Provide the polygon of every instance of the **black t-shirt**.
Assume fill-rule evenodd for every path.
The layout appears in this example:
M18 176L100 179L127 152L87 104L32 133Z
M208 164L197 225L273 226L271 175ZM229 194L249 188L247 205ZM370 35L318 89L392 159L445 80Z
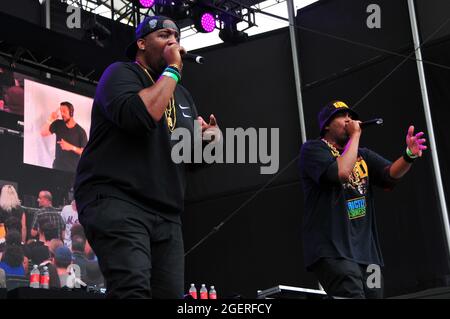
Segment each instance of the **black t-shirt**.
M29 260L30 265L34 265L35 264L39 265L40 264L45 260L47 260L50 256L50 252L48 248L43 242L39 241L33 241L23 247L24 254Z
M303 236L305 259L305 263L308 268L321 257L344 258L364 265L373 264L383 265L376 226L375 211L372 186L376 185L388 189L394 186L395 180L390 177L389 172L390 162L374 152L365 148L359 148L357 161L348 183L342 184L339 179L336 159L327 144L321 140L312 140L306 142L302 147L300 157L300 172L305 198L305 207Z
M137 92L153 84L143 70L135 63L118 62L111 65L105 70L98 84L92 110L90 138L78 165L75 187L75 196L79 213L90 203L104 196L113 196L130 202L146 210L175 222L180 222L180 214L184 209L185 179L185 163L175 164L171 158L172 146L178 141L173 141L164 116L157 122L151 117ZM183 86L177 85L175 90L176 128L182 127L187 129L192 133L194 129L194 120L197 116L197 111L191 96Z
M13 217L17 218L20 224L22 221L22 216L24 213L24 211L19 207L14 208L9 212L5 210L0 207L0 224L4 223L9 219L7 218Z
M51 133L56 133L55 159L53 163L53 168L67 171L74 172L76 169L80 156L71 150L67 151L63 150L57 142L63 139L76 147L83 148L87 145L87 136L85 130L81 126L77 124L72 128L68 128L63 120L59 119L61 120L56 120L51 124L49 129Z

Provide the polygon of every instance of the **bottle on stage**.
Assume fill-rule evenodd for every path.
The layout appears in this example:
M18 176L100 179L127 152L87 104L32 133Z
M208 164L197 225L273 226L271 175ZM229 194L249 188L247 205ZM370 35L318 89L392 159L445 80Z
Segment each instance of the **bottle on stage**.
M189 295L192 296L193 299L197 299L197 290L194 283L191 283L191 285L189 291Z
M211 286L209 292L209 299L217 299L217 293L214 286Z
M205 284L202 284L200 291L200 299L208 299L208 291Z

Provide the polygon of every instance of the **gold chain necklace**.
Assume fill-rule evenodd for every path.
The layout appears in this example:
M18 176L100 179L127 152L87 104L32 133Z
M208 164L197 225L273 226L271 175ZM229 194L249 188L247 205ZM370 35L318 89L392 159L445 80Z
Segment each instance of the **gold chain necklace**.
M336 147L329 142L324 138L320 139L330 148L331 152L334 157L338 157L340 156L340 152L336 149Z
M169 130L170 130L171 133L175 129L176 123L176 112L174 95L172 94L171 98L170 98L168 106L165 108L164 112ZM147 75L153 84L155 84L155 82L152 77L150 73L148 71L140 62L136 60L135 63L140 66Z

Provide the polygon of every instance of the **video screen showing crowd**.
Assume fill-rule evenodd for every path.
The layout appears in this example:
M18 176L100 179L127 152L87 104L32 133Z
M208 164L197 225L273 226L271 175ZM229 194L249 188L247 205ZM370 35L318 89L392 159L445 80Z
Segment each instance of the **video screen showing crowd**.
M40 208L34 209L22 207L16 190L13 185L5 185L1 188L0 201L0 287L10 289L20 286L57 289L88 288L100 290L104 288L104 280L95 255L86 238L83 227L78 223L78 215L75 200L61 209L53 207L53 198L51 192L43 190L38 193L37 203Z

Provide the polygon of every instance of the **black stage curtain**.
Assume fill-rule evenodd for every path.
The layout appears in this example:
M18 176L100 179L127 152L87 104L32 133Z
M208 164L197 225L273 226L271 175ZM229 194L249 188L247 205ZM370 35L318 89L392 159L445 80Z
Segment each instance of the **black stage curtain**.
M280 170L291 164L266 190L258 194L215 234L189 254L186 259L186 283L215 285L220 297L241 295L254 298L258 289L262 290L281 284L313 288L317 288L314 277L304 270L301 238L303 197L298 175L296 159L301 143L291 52L288 30L284 29L257 38L238 46L219 45L199 52L208 60L202 67L185 63L184 82L192 94L201 115L215 114L222 129L239 127L280 128ZM254 195L274 175L260 175L260 164L215 164L189 176L188 190L189 196L183 218L186 250L188 250L212 229L229 216Z

